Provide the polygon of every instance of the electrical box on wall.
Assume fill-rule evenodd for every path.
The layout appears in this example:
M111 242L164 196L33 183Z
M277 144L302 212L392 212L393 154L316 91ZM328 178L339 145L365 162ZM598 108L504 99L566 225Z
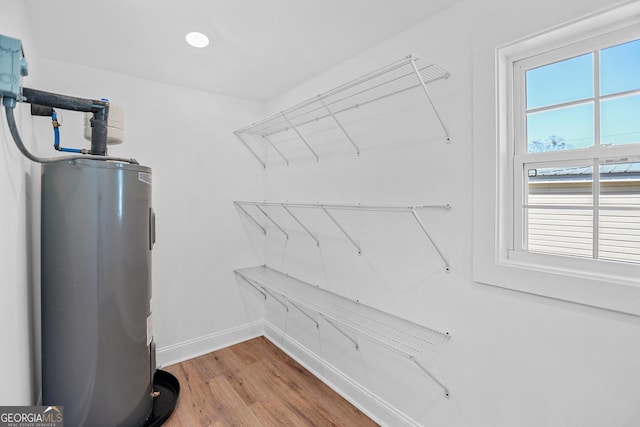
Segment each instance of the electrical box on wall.
M0 96L17 99L20 95L21 89L21 77L28 75L27 63L23 53L22 45L20 40L0 35Z

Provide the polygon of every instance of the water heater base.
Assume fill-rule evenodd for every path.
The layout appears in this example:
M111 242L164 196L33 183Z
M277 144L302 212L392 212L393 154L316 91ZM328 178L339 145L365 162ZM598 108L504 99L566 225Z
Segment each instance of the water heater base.
M170 417L176 405L180 390L180 385L178 380L171 374L165 371L160 370L156 370L153 381L153 391L160 394L154 397L153 408L151 415L144 426L147 427L159 427Z

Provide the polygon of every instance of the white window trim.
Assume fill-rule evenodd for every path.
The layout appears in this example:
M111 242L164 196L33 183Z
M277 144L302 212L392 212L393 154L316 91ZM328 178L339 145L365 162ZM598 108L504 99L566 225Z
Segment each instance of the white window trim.
M633 2L561 26L517 42L496 49L496 60L494 65L496 109L495 113L496 163L496 174L492 177L493 185L489 185L489 178L479 179L474 187L474 228L474 281L486 284L625 313L640 315L640 265L533 253L512 250L514 209L513 178L513 123L507 119L514 106L513 79L513 63L526 57L554 51L554 47L580 43L585 39L617 32L640 23L640 2ZM490 208L478 190L491 191L492 186L495 192L495 203ZM487 160L483 155L474 153L474 166L476 170L485 166L479 163ZM615 156L616 147L606 148L608 156ZM487 133L475 132L476 137L485 138ZM492 220L494 227L487 227L486 220ZM474 111L481 107L476 103ZM493 239L487 237L493 232Z

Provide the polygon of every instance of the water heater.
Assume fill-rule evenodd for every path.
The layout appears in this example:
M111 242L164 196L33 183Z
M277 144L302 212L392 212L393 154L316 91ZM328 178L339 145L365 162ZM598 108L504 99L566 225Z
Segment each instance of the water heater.
M151 170L144 166L96 160L75 159L42 164L41 267L43 402L64 406L65 424L72 426L138 426L145 424L153 409L152 382L155 369L155 358L151 330L151 252L155 238L154 214L151 205Z
M151 302L151 253L155 240L155 217L151 204L151 169L141 165L134 159L107 156L107 144L122 142L124 117L122 110L110 104L108 100L80 98L22 87L21 80L28 72L20 40L0 35L0 97L6 113L7 125L17 147L25 157L42 165L41 191L41 269L42 405L64 406L64 424L73 427L153 427L161 425L173 412L179 393L179 383L171 374L156 369L155 346L152 333ZM32 116L51 116L55 150L75 154L61 157L42 158L29 151L20 137L14 111L19 102L30 103ZM55 108L87 113L85 134L91 142L91 149L63 147L60 143L60 131Z

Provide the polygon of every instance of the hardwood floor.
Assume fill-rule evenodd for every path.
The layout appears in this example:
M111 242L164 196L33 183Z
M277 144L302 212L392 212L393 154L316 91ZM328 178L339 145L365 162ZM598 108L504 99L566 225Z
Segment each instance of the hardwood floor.
M227 426L363 426L378 426L374 422L332 390L264 337L259 337L197 358L163 368L177 377L180 382L181 390L176 409L164 426L170 427L185 426L193 427L208 426L218 427Z

